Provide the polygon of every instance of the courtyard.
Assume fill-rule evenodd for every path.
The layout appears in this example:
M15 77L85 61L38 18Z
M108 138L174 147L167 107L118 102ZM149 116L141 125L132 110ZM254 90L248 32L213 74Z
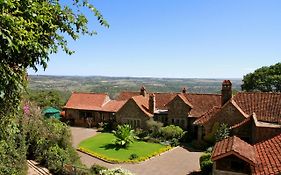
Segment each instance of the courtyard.
M81 157L81 162L89 167L94 164L98 164L109 168L120 167L124 168L129 170L137 175L164 175L168 174L179 175L186 175L191 173L200 171L199 160L200 155L201 157L202 152L192 152L182 147L176 147L160 155L143 162L132 164L125 164L127 163L120 164L116 164L108 163L96 158L78 151L78 153ZM97 134L97 131L94 129L74 127L71 127L73 145L76 149L80 142Z

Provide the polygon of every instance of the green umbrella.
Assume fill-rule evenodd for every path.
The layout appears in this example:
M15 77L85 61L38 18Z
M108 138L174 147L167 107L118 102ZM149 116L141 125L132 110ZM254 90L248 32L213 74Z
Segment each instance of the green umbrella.
M47 108L42 112L45 117L47 118L51 118L52 117L58 119L62 118L61 117L60 114L60 110L57 109L52 107L49 107Z

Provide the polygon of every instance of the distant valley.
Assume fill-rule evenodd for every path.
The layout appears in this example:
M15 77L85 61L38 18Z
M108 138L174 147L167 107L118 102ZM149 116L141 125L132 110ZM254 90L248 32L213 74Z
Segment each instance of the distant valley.
M113 98L117 96L119 92L124 91L139 91L141 86L145 86L148 92L180 92L183 87L186 87L188 92L197 93L220 93L221 85L223 79L217 79L183 78L146 78L124 77L114 77L92 76L53 76L33 75L29 75L29 89L34 90L56 90L61 91L66 93L69 92L69 93L73 91L86 92L107 93ZM241 89L242 79L231 79L233 86L234 91L240 91Z

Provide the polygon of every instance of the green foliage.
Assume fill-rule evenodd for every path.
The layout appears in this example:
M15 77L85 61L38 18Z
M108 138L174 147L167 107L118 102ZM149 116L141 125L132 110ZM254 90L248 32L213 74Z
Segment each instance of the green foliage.
M200 164L201 172L203 175L207 175L211 174L212 170L213 163L211 159L211 153L204 153L200 158Z
M218 142L228 137L229 137L230 131L230 130L227 124L222 123L216 132L215 136L216 140L216 142Z
M270 67L265 66L255 70L253 73L250 73L244 76L243 78L243 82L242 87L241 85L242 90L249 91L253 91L272 92L281 92L281 63L277 63L277 64L269 66Z
M162 136L165 140L170 140L174 138L177 139L182 139L180 138L184 135L184 131L179 126L169 125L170 126L162 127L160 130L160 132Z
M160 130L163 125L163 123L153 120L153 118L152 118L146 121L146 123L147 130L148 130L150 134L150 136L154 137L158 137L160 134Z
M70 131L67 125L55 119L44 119L39 109L35 105L29 104L29 113L25 115L23 122L24 132L26 136L26 142L28 149L28 158L36 160L44 165L51 171L56 174L64 174L65 172L63 165L66 164L76 165L80 165L80 160L74 148L72 148Z
M97 164L95 164L91 166L90 169L90 173L94 175L100 174L98 173L103 170L107 170L108 168L105 167Z
M132 160L139 158L139 156L135 153L134 153L130 155L129 159Z
M123 125L118 125L116 131L113 131L113 133L116 138L115 144L121 147L128 147L130 143L133 143L136 137L134 133L134 130L129 126L131 125L125 124Z
M87 7L98 19L101 25L108 27L108 25L98 10L86 0L74 0L66 4L72 4L74 5L62 6L59 1L23 0L19 1L15 0L6 0L0 2L1 11L0 16L0 39L1 45L0 54L1 58L5 58L4 62L8 64L12 63L12 65L22 66L24 68L30 67L36 70L38 64L46 68L50 53L56 53L59 47L68 54L74 53L67 46L67 40L63 37L67 35L74 40L78 39L80 33L90 35L95 34L95 31L88 31L88 21L84 14L80 10Z
M133 175L130 171L120 168L115 168L111 169L102 170L98 173L101 175L118 175L116 174L121 175Z
M171 147L169 146L165 146L161 144L149 143L141 141L136 141L130 144L130 146L124 149L119 147L112 143L115 137L112 133L101 133L97 135L87 139L81 142L78 147L79 151L84 152L88 154L103 160L114 163L134 163L146 160L156 155L158 155L166 151L171 149ZM139 158L132 160L129 159L130 155L134 153L136 154L140 157Z
M26 96L27 99L30 99L28 100L34 102L42 109L48 107L53 107L61 109L65 104L70 95L70 93L64 93L60 91L56 90L40 90L42 91L29 90Z
M21 104L22 96L27 84L26 68L30 67L37 70L36 66L41 65L45 70L50 53L56 53L59 47L68 54L74 53L67 48L67 42L64 36L69 36L74 40L78 39L79 34L93 34L94 32L89 31L87 25L88 21L79 9L85 7L90 9L98 19L101 25L108 27L108 25L96 8L85 0L73 0L70 6L61 6L58 1L26 0L5 0L0 2L0 65L0 104L1 108L0 115L0 174L25 174L26 170L26 153L25 136L23 131L22 118L23 113ZM44 139L32 139L29 134L28 138L43 145ZM61 153L57 149L52 149L55 153Z

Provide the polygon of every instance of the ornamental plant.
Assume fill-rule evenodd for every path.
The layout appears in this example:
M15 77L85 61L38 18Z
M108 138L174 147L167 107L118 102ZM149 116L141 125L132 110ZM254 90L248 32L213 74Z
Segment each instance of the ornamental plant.
M122 125L118 125L116 130L114 131L113 132L113 133L116 138L115 142L116 146L125 148L129 146L130 143L133 143L136 138L135 133L134 135L134 130L132 129L130 125L126 124Z

